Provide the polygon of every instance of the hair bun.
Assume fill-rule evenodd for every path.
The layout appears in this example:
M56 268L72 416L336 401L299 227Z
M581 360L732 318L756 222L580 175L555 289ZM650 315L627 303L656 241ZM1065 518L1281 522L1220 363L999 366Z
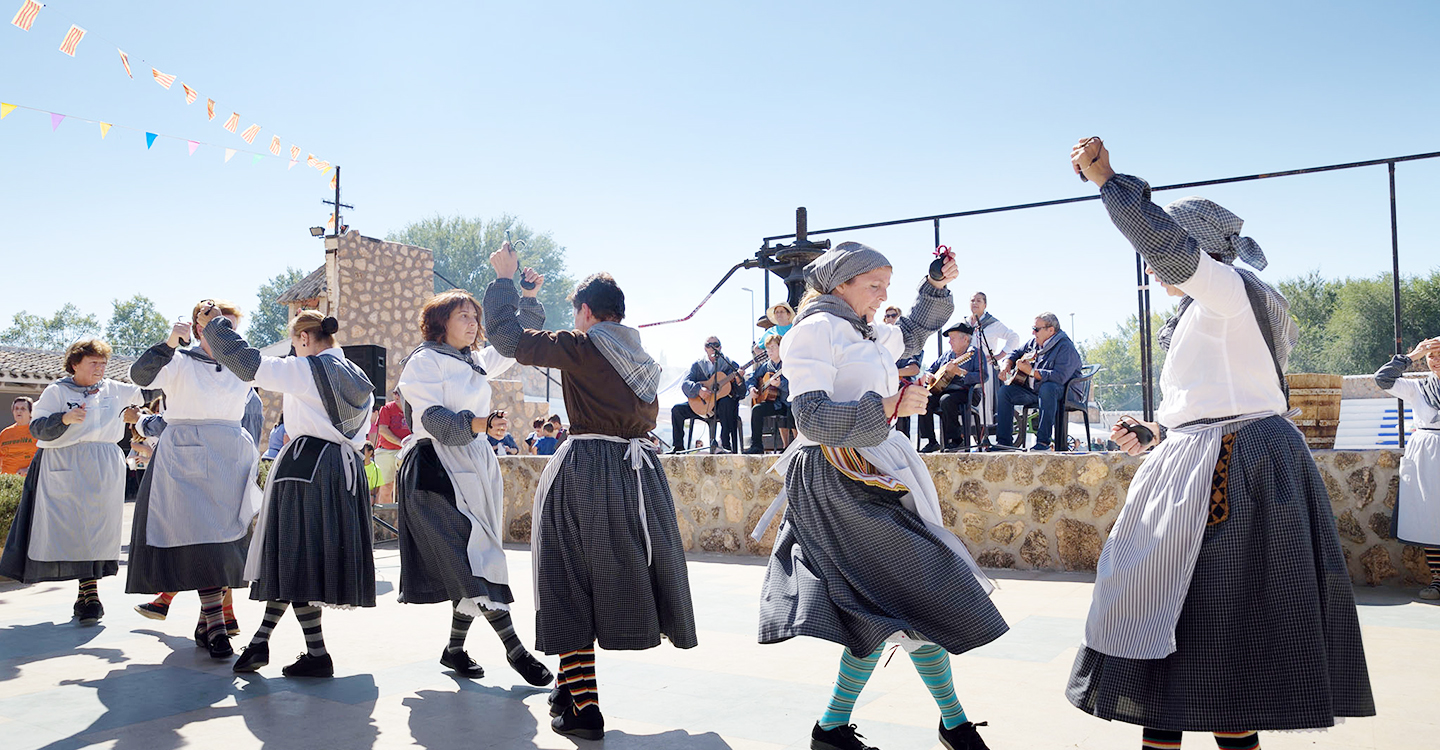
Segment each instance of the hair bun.
M335 317L327 316L321 321L321 331L327 335L332 335L339 331L339 322Z

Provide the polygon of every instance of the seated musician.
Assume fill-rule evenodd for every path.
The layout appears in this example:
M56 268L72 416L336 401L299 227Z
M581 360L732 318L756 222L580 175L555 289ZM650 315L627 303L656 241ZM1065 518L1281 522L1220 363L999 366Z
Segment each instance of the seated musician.
M1014 407L1039 405L1039 422L1033 451L1050 451L1056 420L1063 402L1066 383L1081 373L1082 361L1073 341L1060 329L1058 317L1054 313L1045 312L1036 317L1032 329L1035 337L1024 346L1015 350L1002 363L998 376L1006 383L997 394L996 437L1000 446L1013 446ZM1078 392L1071 395L1078 398Z
M897 371L902 383L914 382L921 372L923 353L918 353L914 356L903 358L897 361ZM890 306L885 309L883 316L884 322L891 325L898 325L903 310L895 306ZM910 436L910 416L897 417L895 424L895 429L908 437Z
M763 453L764 418L769 417L787 417L789 413L789 382L781 373L781 359L780 354L781 334L770 332L764 338L764 349L769 359L758 367L748 382L748 390L751 400L751 435L750 446L744 453L751 454ZM782 422L779 433L784 447L788 446L793 437L793 429Z
M919 416L919 436L927 441L919 452L926 453L939 450L942 445L935 440L934 417L938 414L940 418L944 449L950 451L969 450L969 438L973 431L970 407L972 388L981 381L978 369L968 364L973 328L962 322L949 326L944 332L950 348L928 370L923 382L930 387L931 393L926 413Z
M705 356L694 362L680 388L687 399L710 398L712 394L707 384L718 373L733 375L739 370L739 366L721 352L721 343L717 337L711 335L704 344ZM715 399L713 416L719 423L721 449L727 452L738 452L739 436L739 384L733 384L727 396ZM694 419L705 419L708 415L697 414L688 401L672 407L671 422L675 434L673 442L678 452L683 442L680 438L685 420Z

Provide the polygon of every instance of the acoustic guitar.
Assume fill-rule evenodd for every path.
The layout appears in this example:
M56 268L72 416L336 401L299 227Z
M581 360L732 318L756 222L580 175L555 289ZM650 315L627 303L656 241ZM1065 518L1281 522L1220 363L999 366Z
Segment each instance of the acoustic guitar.
M1026 353L1017 360L1008 377L1003 380L1006 385L1028 386L1031 380L1031 376L1021 371L1018 366L1021 363L1033 364L1038 353L1038 349Z
M952 380L961 373L952 372L945 368L952 364L958 366L963 364L973 357L974 353L974 349L968 349L964 354L941 368L941 374L928 386L928 390L932 393L937 393L944 390Z
M775 401L779 399L781 373L778 371L764 374L758 386L756 394L751 401L752 406Z
M768 360L768 354L763 351L747 364L728 374L718 371L699 384L708 391L708 395L703 394L687 398L687 402L692 411L699 417L707 419L714 415L716 401L729 395L737 378L743 377L744 372L751 367Z

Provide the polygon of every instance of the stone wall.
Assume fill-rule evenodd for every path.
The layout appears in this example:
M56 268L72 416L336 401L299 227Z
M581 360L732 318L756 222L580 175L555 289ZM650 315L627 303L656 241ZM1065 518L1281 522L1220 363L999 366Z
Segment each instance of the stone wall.
M940 496L945 524L965 542L982 566L993 568L1094 571L1103 542L1123 504L1128 485L1143 459L1115 452L1048 456L991 454L925 456ZM769 469L776 456L661 456L675 498L681 535L688 550L745 555L768 555L779 523L774 524L759 544L747 536L782 485ZM1398 451L1315 451L1331 502L1353 581L1366 584L1412 585L1429 579L1420 549L1397 542L1388 534L1398 489ZM547 459L539 457L507 457L500 462L505 476L507 539L514 542L529 542L531 505L538 477Z
M349 345L371 344L385 347L387 354L387 392L395 387L402 368L400 362L421 340L418 324L419 312L434 293L433 254L427 249L365 237L353 230L338 238L332 252L327 241L327 288L334 303L331 314L340 319L340 342Z

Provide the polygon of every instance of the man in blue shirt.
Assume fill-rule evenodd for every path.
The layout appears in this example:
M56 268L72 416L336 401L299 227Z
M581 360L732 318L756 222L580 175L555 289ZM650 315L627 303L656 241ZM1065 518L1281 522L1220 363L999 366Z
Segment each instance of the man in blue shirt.
M1007 380L1013 370L1024 376L1024 385L1012 382L1002 387L997 395L996 436L999 446L1013 446L1014 407L1039 405L1039 423L1036 433L1036 443L1031 450L1050 451L1057 417L1064 400L1066 383L1080 373L1082 360L1072 340L1060 329L1058 318L1054 313L1045 312L1036 317L1032 329L1035 337L1023 347L1015 350L1003 363L998 374L1001 380ZM1078 391L1070 395L1079 399Z

